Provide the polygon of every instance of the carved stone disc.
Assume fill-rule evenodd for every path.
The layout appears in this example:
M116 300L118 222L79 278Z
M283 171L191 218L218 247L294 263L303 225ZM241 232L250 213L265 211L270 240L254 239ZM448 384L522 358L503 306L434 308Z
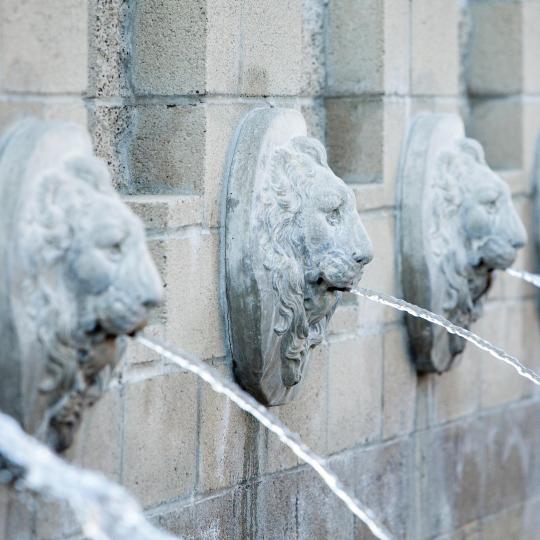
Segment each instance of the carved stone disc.
M417 117L410 130L401 175L401 226L400 230L401 250L401 269L404 298L408 301L438 314L444 314L443 304L446 286L438 269L439 255L435 253L436 245L432 241L433 227L434 181L438 176L437 166L438 158L443 151L453 149L457 141L464 138L464 128L461 119L455 115L428 114ZM449 351L449 334L444 330L421 319L406 316L406 322L415 363L419 372L443 372L449 368L453 358Z
M258 218L262 211L262 194L270 173L270 158L277 147L287 146L295 136L306 136L306 126L302 115L297 110L269 109L254 109L244 120L237 138L229 173L226 204L225 248L226 296L228 307L228 320L229 338L236 376L244 387L265 404L277 404L292 400L298 389L298 385L287 388L281 382L281 364L279 350L279 340L275 339L273 328L276 323L274 309L275 300L269 276L263 265L264 255L261 243L261 222Z
M233 149L227 184L223 248L224 262L224 295L227 333L236 377L244 388L265 404L277 405L294 399L307 368L311 350L322 342L327 325L341 297L341 291L349 290L360 278L363 266L373 258L371 246L356 210L356 201L352 190L329 169L324 148L319 142L306 136L306 126L302 114L294 110L268 108L253 110L242 123Z
M465 136L462 120L457 115L425 114L417 117L410 130L401 173L401 270L404 296L406 300L443 316L458 325L466 328L481 315L483 298L492 283L493 270L504 270L514 262L518 251L526 243L526 231L514 207L510 190L504 181L488 167L481 144ZM463 340L423 320L407 316L406 320L415 363L420 372L442 372L449 369L454 358L463 351L465 344Z

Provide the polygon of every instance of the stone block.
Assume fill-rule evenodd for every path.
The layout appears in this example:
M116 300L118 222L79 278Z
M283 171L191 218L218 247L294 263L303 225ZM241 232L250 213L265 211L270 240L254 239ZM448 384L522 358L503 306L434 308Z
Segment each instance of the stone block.
M416 491L419 495L417 506L417 538L430 538L457 529L481 516L483 509L482 489L485 464L483 456L479 450L482 446L481 422L465 420L434 430L418 432L416 436Z
M384 126L384 108L382 99L376 98L369 99L355 98L332 98L326 100L326 114L327 120L326 139L329 163L334 172L347 183L358 184L378 183L382 182L383 176Z
M415 95L457 95L459 91L459 73L460 59L458 26L460 11L459 2L443 0L413 0L411 4L411 65L411 92Z
M85 127L87 123L87 113L83 101L76 98L72 98L63 102L47 101L38 99L34 100L0 101L0 135L12 124L29 116L33 116L48 120L56 120L73 122Z
M523 398L532 391L531 384L528 380L521 377L509 366L484 352L476 350L475 357L480 366L481 374L481 385L480 394L482 408L488 408L503 405ZM486 306L484 316L473 326L472 330L494 344L515 355L527 364L529 360L520 356L520 347L515 351L516 340L520 340L521 336L513 338L523 323L522 313L518 306L510 304L507 308L496 305Z
M537 499L511 508L505 509L495 515L490 516L482 520L481 527L483 538L488 538L491 540L506 540L510 538L518 538L522 540L535 540L538 534L538 530L540 526L540 503Z
M327 423L328 390L327 386L328 362L328 346L322 345L312 351L311 358L305 374L300 394L293 401L281 406L272 408L272 412L290 429L299 435L303 442L320 455L325 455L327 451L326 429ZM265 469L267 473L283 469L291 468L300 464L298 459L275 435L265 431L266 440L265 449Z
M110 389L86 412L76 440L75 447L69 452L81 467L99 471L115 482L120 482L120 477L122 413L122 401L119 387Z
M540 53L540 35L537 30L540 25L540 3L534 1L522 2L522 15L523 63L523 89L525 94L537 94L540 90L540 73L537 68L538 60Z
M348 477L350 483L354 482L356 497L373 511L375 515L387 528L394 538L410 538L411 521L414 500L410 497L413 487L413 478L411 474L414 456L412 442L409 438L394 442L354 451L354 472ZM359 520L355 520L355 540L366 540L374 538L365 526Z
M160 376L127 385L125 392L125 408L123 448L122 482L146 508L189 494L194 489L196 472L197 416L197 383L194 375L183 373L170 373L165 376Z
M127 188L129 193L146 194L201 194L205 170L204 154L206 126L206 111L205 106L195 103L188 105L147 105L138 107L132 123L125 134L121 144L128 146L128 159L131 185Z
M442 423L473 414L478 410L479 405L481 384L480 373L480 365L478 361L479 352L477 348L468 343L463 354L455 359L451 369L441 375L431 375L433 386L433 401L434 419L436 423Z
M132 15L132 9L125 0L89 0L88 4L89 10L88 81L88 96L128 96L131 92L129 76L130 50L130 44L129 27Z
M416 401L417 375L408 353L407 336L402 328L390 328L384 335L384 378L383 387L384 391L383 400L383 438L390 438L410 433L414 428Z
M527 406L518 407L495 414L486 416L482 419L483 437L485 448L483 455L485 474L484 515L494 514L523 502L528 498L537 498L540 490L540 461L535 451L539 443L538 420L539 406L537 402Z
M67 502L47 501L43 499L37 499L37 508L35 520L36 525L35 538L39 540L56 540L59 538L64 538L69 537L81 532L80 526L75 516Z
M207 493L237 484L260 473L259 443L261 439L260 435L264 428L227 398L218 394L207 384L201 383L199 449L199 471L198 492ZM227 378L232 378L230 367L222 366L220 370L221 374Z
M362 221L374 248L374 259L365 269L363 277L359 286L391 294L398 294L398 288L396 272L395 219L392 213L388 212L362 213ZM376 303L361 297L358 301L358 328L364 328L402 320L402 314L396 310Z
M298 526L297 536L299 540L304 540L330 538L343 539L352 538L355 518L340 499L327 488L318 475L311 469L305 469L295 475L298 484L296 515ZM331 458L330 467L333 471L345 485L349 484L354 463L354 455L350 455ZM346 486L353 492L352 487ZM285 481L289 480L284 476Z
M486 2L475 1L470 3L471 31L467 56L467 85L470 93L483 95L490 94L508 94L517 93L522 89L523 81L523 49L522 45L523 9L523 3L499 0Z
M257 0L247 0L243 7L242 27L243 31L242 56L242 66L240 84L240 94L260 96L277 95L297 95L303 85L303 40L302 35L303 23L302 0L275 0L271 2L261 2Z
M210 94L237 94L242 66L241 62L242 54L242 25L241 16L243 5L239 0L206 0L207 29L206 34L206 92ZM195 48L195 43L187 43L190 47Z
M467 132L469 136L478 140L482 145L485 151L487 161L492 169L518 169L522 167L523 157L522 153L523 145L523 126L522 103L519 97L502 98L473 100L469 126Z
M220 357L224 356L223 320L220 307L219 264L219 235L202 230L197 230L192 233L187 233L185 237L172 238L163 242L163 252L167 259L167 267L164 283L166 293L165 302L167 335L175 342L191 352L204 358Z
M240 538L238 534L239 526L238 522L240 513L238 509L237 496L234 490L198 501L191 505L169 508L154 518L155 525L185 540L212 540Z
M332 453L370 441L376 440L381 436L382 420L382 367L383 345L382 335L366 335L356 338L351 338L331 343L329 351L328 400L328 452Z
M5 92L62 93L83 93L87 86L87 2L83 0L52 0L45 2L34 0L23 2L16 0L3 0L0 24L0 63L2 70L0 77L0 89Z
M384 77L385 65L384 61L385 39L384 27L385 21L384 2L379 0L332 0L329 5L327 71L327 90L330 95L346 95L368 93L378 93L384 91Z
M195 0L191 2L178 2L174 0L146 0L135 4L132 25L132 54L131 75L133 87L136 94L149 95L179 95L205 93L206 79L207 0Z

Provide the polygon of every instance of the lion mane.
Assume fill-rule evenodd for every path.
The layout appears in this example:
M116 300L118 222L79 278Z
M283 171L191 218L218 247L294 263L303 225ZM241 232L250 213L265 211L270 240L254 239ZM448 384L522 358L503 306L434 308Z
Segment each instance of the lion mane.
M317 322L310 324L309 317L304 304L305 284L305 275L309 271L308 264L309 256L306 252L302 231L302 211L305 199L310 196L310 179L315 175L314 164L327 167L326 151L318 141L307 137L296 137L289 146L277 149L272 157L271 170L271 180L264 194L264 222L267 233L264 266L271 274L272 287L278 300L278 320L273 328L277 335L282 336L281 347L282 358L301 369L311 348L322 342L325 329L335 309L335 305L327 315ZM287 375L287 366L283 366L282 376L286 384L290 386L298 382Z

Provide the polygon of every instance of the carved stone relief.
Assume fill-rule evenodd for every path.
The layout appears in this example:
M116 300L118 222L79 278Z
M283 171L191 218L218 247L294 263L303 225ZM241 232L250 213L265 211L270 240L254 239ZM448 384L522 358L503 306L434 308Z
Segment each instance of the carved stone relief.
M361 277L363 267L372 259L372 247L357 212L354 193L328 167L324 147L314 139L307 137L305 121L299 112L288 109L265 108L252 111L242 123L233 149L228 177L223 249L225 274L224 279L227 319L226 323L236 376L241 384L264 404L273 405L281 404L294 398L304 374L311 350L320 344L343 291L352 288Z
M90 139L84 130L71 124L26 120L15 125L0 141L0 409L14 416L27 431L37 436L59 452L71 444L84 407L94 402L100 395L125 346L123 335L135 332L145 324L150 311L161 299L161 283L146 246L143 225L114 192L106 165L94 156Z
M482 299L491 285L493 270L507 268L514 262L517 252L526 243L526 231L513 205L509 188L504 181L487 166L481 145L476 141L465 137L463 123L459 116L446 114L424 114L417 117L410 130L400 176L401 188L401 270L404 296L406 300L444 316L453 322L466 328L481 315ZM422 320L407 316L406 321L415 364L419 372L442 372L449 369L455 357L463 351L465 344L462 339Z

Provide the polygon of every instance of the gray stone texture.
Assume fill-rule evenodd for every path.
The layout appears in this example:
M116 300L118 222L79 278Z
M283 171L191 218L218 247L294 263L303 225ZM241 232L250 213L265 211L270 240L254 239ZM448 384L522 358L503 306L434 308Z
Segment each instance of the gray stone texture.
M308 133L326 144L331 168L351 185L375 255L362 280L364 286L402 296L397 254L401 232L397 180L403 142L410 119L422 112L461 114L466 121L466 134L483 144L489 166L510 185L516 208L532 237L531 193L540 124L539 0L199 0L195 1L119 0L0 0L0 129L28 113L90 126L97 154L107 162L115 186L147 228L151 252L165 286L164 305L153 315L147 332L185 346L232 377L223 328L219 286L219 244L222 186L231 142L240 119L252 108L270 105L300 110L308 123ZM397 538L412 540L535 540L538 536L540 508L538 465L534 450L538 447L540 395L509 368L469 346L448 374L415 376L401 314L355 297L345 297L332 319L327 338L314 355L299 399L273 410L321 454L329 456L332 468L383 520ZM151 521L187 539L359 540L373 537L278 440L193 376L176 370L139 345L130 344L118 383L86 414L68 458L126 484L144 504ZM510 277L498 274L485 304L485 315L471 328L539 370L540 351L536 290ZM30 507L0 488L0 540L81 540L69 511L55 504L31 500ZM515 267L534 270L535 253L532 243L519 254Z

